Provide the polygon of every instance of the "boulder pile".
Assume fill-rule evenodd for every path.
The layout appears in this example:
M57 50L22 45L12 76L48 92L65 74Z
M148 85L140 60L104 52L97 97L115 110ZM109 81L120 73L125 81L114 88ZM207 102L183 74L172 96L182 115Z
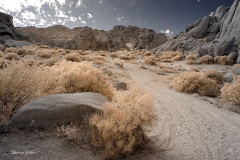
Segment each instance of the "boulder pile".
M240 63L240 15L239 17L240 9L240 0L235 0L231 7L226 7L222 6L218 7L216 11L192 24L187 27L184 32L182 32L174 37L170 40L164 44L155 49L154 48L154 52L159 55L161 54L163 50L181 51L185 53L191 52L195 52L201 56L206 55L217 56L221 56L225 55L231 57L235 63Z

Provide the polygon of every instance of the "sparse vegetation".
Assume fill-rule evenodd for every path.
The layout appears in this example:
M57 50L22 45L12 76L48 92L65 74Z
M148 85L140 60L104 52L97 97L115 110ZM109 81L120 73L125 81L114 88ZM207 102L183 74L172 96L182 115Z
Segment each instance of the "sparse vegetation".
M19 60L20 59L18 55L16 54L18 53L7 53L7 55L3 58L10 60Z
M229 65L233 63L231 59L228 58L228 56L218 56L214 57L214 62L218 64L225 65Z
M219 95L220 93L221 84L219 84L221 77L216 71L206 72L207 73L201 72L196 72L192 71L190 72L186 72L182 73L173 80L172 87L176 90L181 92L192 93L199 93L200 95L209 96L215 97Z
M182 59L183 55L181 52L167 51L165 51L165 53L164 51L158 59L159 61L163 62L167 62L178 61Z
M192 61L196 60L197 56L196 54L192 53L191 53L186 56L186 60L194 60Z
M117 92L112 101L105 104L103 114L99 114L95 115L90 118L90 124L92 128L91 136L93 145L103 151L108 158L119 158L122 156L126 156L132 153L138 147L143 147L148 141L146 133L146 127L151 126L153 123L154 118L153 111L153 100L150 94L144 93L142 90L135 88L130 89L132 90L126 91Z
M240 95L239 97L240 93L240 78L236 78L232 84L228 83L224 85L224 86L221 90L221 96L224 100L228 101L237 106L240 107Z
M145 58L144 56L143 63L154 66L155 64L156 66L156 57L154 56L146 56Z
M209 55L206 55L200 58L200 62L203 64L213 64L214 62L214 58L213 57Z

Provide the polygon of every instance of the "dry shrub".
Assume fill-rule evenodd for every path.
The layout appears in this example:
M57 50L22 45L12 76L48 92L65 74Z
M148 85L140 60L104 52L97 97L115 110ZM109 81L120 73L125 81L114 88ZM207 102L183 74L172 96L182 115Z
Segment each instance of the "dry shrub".
M214 58L213 57L209 55L206 55L200 58L200 62L203 64L213 64L214 60Z
M96 60L105 61L105 57L101 56L92 56L91 58L92 60Z
M7 54L4 58L4 59L13 60L19 60L20 59L17 53L11 53L11 52Z
M190 65L195 64L195 61L193 60L188 60L187 59L186 64Z
M10 52L11 53L16 53L17 51L17 49L13 47L8 47L10 48L6 48L5 51L6 53Z
M37 51L37 55L42 58L51 58L52 57L51 52L51 50L47 49L42 49Z
M105 61L99 60L95 60L93 63L97 65L102 65L106 62Z
M125 60L132 60L132 57L128 56L120 56L120 59Z
M228 101L237 106L240 107L240 95L239 97L240 93L240 78L236 78L238 79L235 79L233 83L231 84L228 83L224 85L224 86L221 90L221 96L224 100Z
M159 58L160 61L165 62L177 61L182 59L183 55L181 52L168 51L164 51L166 52L163 52Z
M146 133L146 128L152 125L154 120L153 111L153 107L154 103L151 94L145 93L141 90L137 88L132 88L128 91L121 91L117 92L112 101L105 104L103 114L99 114L93 115L90 119L90 125L92 128L92 132L91 136L92 140L92 144L96 147L102 150L108 158L119 158L122 156L126 156L134 152L136 148L144 146L148 140Z
M161 72L166 73L177 73L177 70L173 68L169 67L165 65L160 64L159 67Z
M0 50L3 51L5 50L5 46L0 44Z
M210 75L208 78L208 74L200 72L196 72L190 71L192 72L186 72L182 73L178 76L174 78L172 85L172 87L176 90L181 92L192 93L199 93L200 95L209 96L215 97L219 95L220 91L221 85L217 83L218 82L214 80L215 78L214 76L212 79Z
M94 92L99 93L106 97L106 98L110 100L114 94L114 90L112 85L109 80L109 78L100 71L101 70L96 69L86 62L78 63L76 62L62 61L57 63L53 66L48 69L51 75L52 75L51 80L49 77L51 83L47 84L47 88L45 92L49 94L54 93L68 93L89 92Z
M53 49L49 46L45 45L39 45L40 48L47 49Z
M122 62L115 62L116 66L120 67L118 68L123 68L124 67L124 63Z
M233 61L229 58L227 57L229 56L217 56L215 57L214 58L214 62L218 64L224 65L228 65L233 63Z
M36 67L26 67L25 65L21 64L15 64L15 63L10 65L6 68L2 70L0 70L0 119L0 125L7 123L9 119L12 115L13 111L25 103L36 97L38 93L39 82L40 78L36 76Z
M204 76L205 76L210 79L215 80L218 84L222 84L223 82L223 77L222 73L219 72L214 70L211 70L206 72L205 71Z
M156 65L156 57L154 56L146 56L148 57L144 57L143 62L143 63L151 65L154 65L152 66Z
M69 53L71 54L67 54L65 57L66 60L69 61L76 62L80 62L81 60L81 58L79 54L77 53Z
M118 55L115 53L113 53L109 56L113 58L118 58Z
M45 66L52 66L56 64L60 59L56 57L52 58L51 58L45 61Z
M11 62L8 60L0 60L0 69L3 69L7 67Z
M2 51L0 49L0 58L4 56Z
M191 53L186 56L186 60L196 60L197 56L196 54L192 53Z
M66 55L66 51L63 49L59 49L57 50L58 54L62 55Z

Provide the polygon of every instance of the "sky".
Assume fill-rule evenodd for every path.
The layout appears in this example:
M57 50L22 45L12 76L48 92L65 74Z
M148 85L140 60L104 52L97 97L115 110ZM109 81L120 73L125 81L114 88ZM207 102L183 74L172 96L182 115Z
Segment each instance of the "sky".
M13 16L15 26L25 26L46 27L54 25L63 25L70 28L88 26L97 29L108 30L112 29L114 25L131 25L153 29L157 32L163 32L177 34L185 29L187 25L191 24L216 10L218 6L223 5L227 7L231 6L234 0L0 0L0 11L7 13Z

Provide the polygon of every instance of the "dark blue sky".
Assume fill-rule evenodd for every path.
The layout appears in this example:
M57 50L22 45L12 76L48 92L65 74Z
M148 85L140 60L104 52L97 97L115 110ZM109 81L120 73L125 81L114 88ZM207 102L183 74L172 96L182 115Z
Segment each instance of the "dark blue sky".
M12 15L16 26L28 26L45 27L60 24L68 27L89 26L98 29L110 30L116 25L134 25L142 27L151 28L158 32L161 30L165 31L170 30L176 34L185 29L187 25L191 24L214 11L221 5L230 7L235 0L10 0L0 0L0 11L5 12Z

